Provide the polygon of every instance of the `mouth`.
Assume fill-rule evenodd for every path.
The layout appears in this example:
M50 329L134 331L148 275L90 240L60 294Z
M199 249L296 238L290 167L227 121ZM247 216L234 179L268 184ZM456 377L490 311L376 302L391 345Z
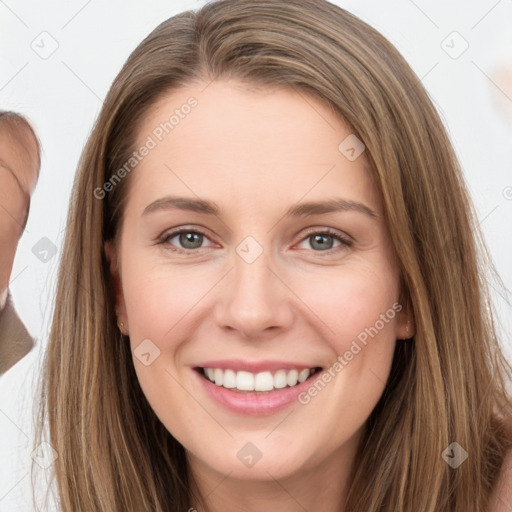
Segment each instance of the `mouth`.
M194 370L203 378L219 387L223 388L235 393L239 393L249 395L259 395L272 393L276 391L292 388L300 385L310 379L316 374L322 370L322 367L312 367L312 368L267 370L256 373L245 371L226 368L202 367L195 367Z

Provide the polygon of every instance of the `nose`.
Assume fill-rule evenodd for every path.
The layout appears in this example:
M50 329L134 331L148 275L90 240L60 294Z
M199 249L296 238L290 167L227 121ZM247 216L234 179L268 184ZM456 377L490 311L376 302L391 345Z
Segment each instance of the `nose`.
M216 305L216 321L218 326L225 330L236 331L241 337L253 340L275 337L279 331L285 330L293 324L294 317L293 294L287 285L284 277L270 260L266 250L250 264L237 254L234 255L234 267L224 279L224 283L218 294L219 299Z

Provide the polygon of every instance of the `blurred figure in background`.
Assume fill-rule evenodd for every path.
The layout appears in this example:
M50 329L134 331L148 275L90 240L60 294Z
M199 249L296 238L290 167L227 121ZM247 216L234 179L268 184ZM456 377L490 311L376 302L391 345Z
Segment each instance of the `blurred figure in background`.
M505 115L511 126L512 126L512 65L508 65L504 64L496 69L492 77L493 83L490 87L494 106L500 113Z
M37 181L41 162L39 141L34 131L26 119L16 113L0 111L0 375L4 373L28 353L34 345L34 341L15 311L9 291L9 285L16 249L27 222L30 204L30 198Z

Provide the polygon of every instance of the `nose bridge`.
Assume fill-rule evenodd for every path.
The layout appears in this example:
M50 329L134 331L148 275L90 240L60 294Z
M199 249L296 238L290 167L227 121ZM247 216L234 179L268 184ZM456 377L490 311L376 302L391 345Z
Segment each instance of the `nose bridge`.
M270 327L283 326L291 316L286 298L286 289L270 269L275 266L272 256L272 250L265 248L252 237L247 237L237 246L233 261L233 270L230 274L229 290L222 303L220 322L225 325L243 331L247 335L256 336L260 332Z
M275 278L269 268L272 264L272 252L268 246L264 247L252 237L247 237L236 249L236 255L234 259L234 293L239 301L243 301L247 307L252 303L260 308L270 308L277 291L275 284Z
M276 291L271 282L274 277L269 268L272 264L269 250L263 251L254 261L245 259L239 254L237 249L237 255L234 262L234 287L235 293L239 298L261 300L268 302Z

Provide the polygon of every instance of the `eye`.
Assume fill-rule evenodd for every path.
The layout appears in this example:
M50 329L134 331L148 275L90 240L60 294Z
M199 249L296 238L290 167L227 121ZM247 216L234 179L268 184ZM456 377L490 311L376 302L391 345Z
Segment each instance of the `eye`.
M203 242L208 239L205 233L195 230L184 228L180 228L164 235L160 243L164 245L169 245L171 249L180 252L188 252L203 248ZM173 239L177 239L175 243L172 242Z
M315 252L322 252L327 251L331 252L343 249L347 247L351 247L353 244L352 240L351 240L337 232L325 228L324 230L310 231L301 243L305 243L309 242L310 247L314 249ZM340 244L334 248L334 243L336 241Z
M165 234L159 243L176 252L189 253L209 246L203 246L204 241L210 241L206 234L199 230L191 229L184 227L175 230ZM353 245L353 241L337 232L327 228L322 230L310 231L303 240L302 244L309 242L310 247L316 252L334 252ZM339 242L337 246L334 246L335 242ZM211 243L210 247L214 246Z

